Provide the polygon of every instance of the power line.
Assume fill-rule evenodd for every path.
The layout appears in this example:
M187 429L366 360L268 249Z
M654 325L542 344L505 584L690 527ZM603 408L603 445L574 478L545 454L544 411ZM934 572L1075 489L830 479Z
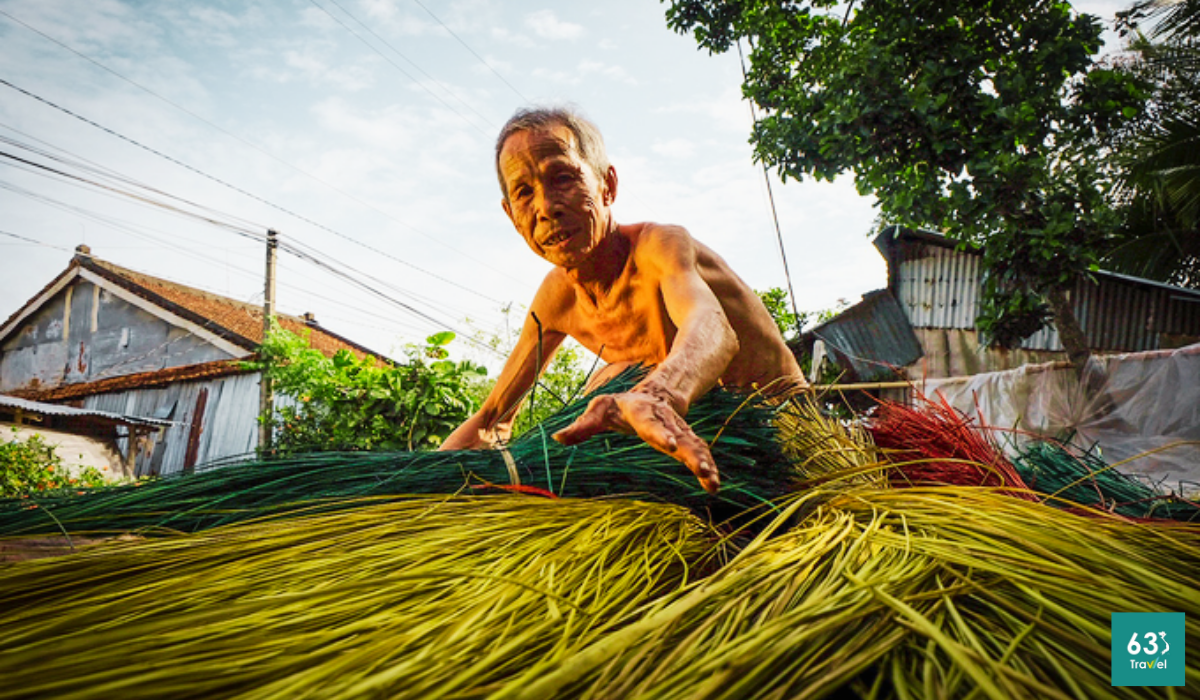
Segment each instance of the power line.
M17 161L22 165L29 166L83 183L102 188L108 193L127 196L143 203L162 208L172 212L226 228L258 242L265 238L262 233L242 231L211 218L203 216L130 192L106 185L47 166L34 163L0 151L0 156ZM289 242L282 250L307 261L330 260L320 265L326 269L334 269L330 266L336 264L354 274L390 288L415 299L421 299L418 295L378 279L312 248ZM113 219L49 197L31 192L10 183L0 181L0 189L7 189L56 207L118 228ZM350 280L357 286L362 287L396 304L401 308L435 324L440 328L450 326L448 322L437 319L402 302L398 302L357 280ZM350 279L349 274L338 271L339 276ZM434 305L429 299L423 299L423 303ZM126 228L127 232L138 235L136 231ZM186 248L170 245L178 249L188 252ZM211 263L222 263L210 258Z
M108 185L45 165L34 162L0 150L0 158L5 158L15 162L27 169L31 169L43 171L65 178L90 185L112 193L119 194L144 203L181 214L224 228L240 236L255 240L262 240L265 235L193 212L129 191Z
M310 0L311 4L318 8L341 26L348 32L432 96L436 100L459 116L463 121L476 130L486 138L490 138L490 134L479 127L456 109L380 51L373 45L314 0ZM431 80L482 119L491 128L490 122L454 93L419 67L410 59L392 46L380 36L334 0L329 1L390 49Z
M525 283L449 245L445 241L424 232L380 209L342 190L314 175L281 159L262 148L230 132L169 99L112 69L0 9L1 14L48 40L93 64L120 79L136 87L248 147L270 158L280 164L315 181L333 191L389 219L413 232L439 244L457 254L520 284ZM367 249L429 274L409 263L345 235L318 225L319 227ZM38 99L42 99L3 80L8 85ZM307 221L304 217L284 210L288 214ZM500 301L487 298L496 303ZM58 109L63 109L55 105L51 105Z
M6 231L0 230L0 235L4 235L36 245L43 247L52 248L66 252L71 252L69 249L40 241L24 236Z
M799 312L788 265L784 243L766 162L762 161L762 167L770 204L770 208L774 224L784 272L793 311L792 312L796 319L798 333L802 332L800 325L802 317ZM739 39L737 45L741 69L744 81L748 81L744 57ZM748 103L753 124L757 125L757 119L752 98Z
M452 30L419 0L412 0L418 5L427 13L452 36L507 86L526 103L532 102L526 97L510 83L498 72L481 56L477 53L460 37Z
M426 270L382 250L361 242L345 234L244 190L221 179L210 175L176 159L78 114L72 111L0 78L0 84L7 86L120 139L189 170L219 184L316 227L429 276L497 304L502 302L463 285Z

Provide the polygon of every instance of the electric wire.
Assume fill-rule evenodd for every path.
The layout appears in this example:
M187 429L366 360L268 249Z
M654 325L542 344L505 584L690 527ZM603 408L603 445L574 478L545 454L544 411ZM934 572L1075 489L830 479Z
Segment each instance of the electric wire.
M5 143L56 162L97 176L152 192L186 204L190 206L224 216L230 220L239 222L248 230L258 231L268 229L266 225L225 212L220 212L207 206L169 193L124 174L83 157L68 150L56 146L4 123L0 123L0 127L7 129L39 143L42 147L36 147L8 136L0 135L0 143Z
M100 214L25 189L11 183L0 181L0 189L5 189L31 198L49 205L119 229L120 225L115 220ZM299 250L299 255L296 251L299 247L289 242L284 250L306 260L325 258L348 271L338 276L348 279L350 275L359 275L365 277L378 284L384 284L398 292L416 297L412 293L381 281L367 274L311 248ZM265 240L265 235L253 231L248 235L212 219L204 217L130 193L124 193L115 188L105 187L106 194L126 194L143 203L164 208L172 213L197 219L202 222L222 226L259 242ZM433 322L437 328L446 328L453 324L443 320L439 320L404 303L396 300L373 289L368 290L407 311L412 312L427 321ZM131 224L125 223L125 232L146 239L146 234L139 234L130 228ZM195 255L194 251L173 244L163 243L168 246ZM70 174L62 173L55 169L42 166L45 170L70 177ZM364 284L351 280L354 285L364 289ZM73 177L75 179L92 184L85 178ZM209 259L212 263L220 265L221 261ZM8 155L0 151L0 156Z
M69 249L34 239L7 231L0 230L0 235L8 236L31 244L63 251L67 252L71 252Z
M419 0L412 0L427 13L453 37L519 97L526 103L530 103L532 101L523 95L519 90L510 83L494 68L481 56L476 52L460 37L452 30L436 15Z
M348 32L424 90L431 96L486 138L491 138L491 134L481 128L404 69L337 17L319 4L314 0L310 0L311 4L318 8L341 26ZM482 119L490 127L492 126L488 119L477 112L464 101L434 78L424 71L406 56L390 45L381 37L334 0L329 1L398 55L473 112Z
M797 326L796 330L798 334L803 332L801 325L802 318L799 312L786 255L784 243L766 162L762 161L762 167L770 204L770 208L773 220L789 295ZM736 42L744 83L749 81L740 41ZM757 118L754 106L753 100L747 99L753 124L757 126Z
M21 170L46 171L40 174L52 173L66 179L88 184L92 186L118 195L122 195L152 206L158 207L194 218L228 230L240 236L253 240L265 240L265 235L249 229L194 212L188 211L134 192L123 190L94 180L70 173L11 154L0 150L0 157L14 162Z
M502 302L447 278L438 275L380 249L357 240L334 229L246 191L219 178L208 174L91 120L0 78L0 83L106 132L137 147L164 158L190 171L275 209L364 248L408 267L428 276L497 304Z
M101 63L0 9L1 14L48 40L179 110L246 146L251 148L280 164L377 213L415 233L435 242L462 257L470 260L506 278L521 284L526 283L508 275L504 272L447 244L444 240L424 232L312 174L274 155L253 143L242 138ZM367 249L424 272L414 265L346 235L323 226L317 226ZM67 110L1 79L0 82L63 111ZM276 207L297 218L306 219L292 212ZM68 111L73 116L88 121Z
M8 143L52 159L67 166L74 167L97 173L121 183L127 183L163 196L229 219L242 221L247 228L243 230L261 239L266 238L260 233L269 227L176 196L159 189L145 185L116 171L92 163L90 167L81 164L78 156L48 144L45 146L67 154L71 157L55 155L43 149L34 148L15 139L0 135L0 143ZM431 298L368 275L344 263L339 263L357 274L367 276L377 283L388 287L399 293L420 301L431 307L452 311L456 315L462 317L468 314L447 304L443 300ZM331 257L310 247L308 253L329 258ZM180 213L177 208L172 208L173 213Z

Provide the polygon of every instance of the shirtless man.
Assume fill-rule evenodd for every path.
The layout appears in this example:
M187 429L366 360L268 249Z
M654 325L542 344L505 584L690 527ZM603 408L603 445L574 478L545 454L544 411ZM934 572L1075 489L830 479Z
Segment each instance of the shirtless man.
M598 396L575 422L552 437L569 446L608 430L637 434L648 444L685 464L710 494L719 489L719 475L708 447L684 421L690 405L717 384L751 390L774 383L779 389L805 386L800 369L761 300L718 255L677 226L653 223L617 224L609 210L617 195L617 173L608 161L601 135L593 124L567 109L520 110L504 127L496 143L496 165L503 195L501 206L533 252L556 266L541 283L514 349L483 406L448 437L440 449L486 448L509 436L516 407L568 335L610 364L602 374L605 379L632 363L654 367L630 392Z

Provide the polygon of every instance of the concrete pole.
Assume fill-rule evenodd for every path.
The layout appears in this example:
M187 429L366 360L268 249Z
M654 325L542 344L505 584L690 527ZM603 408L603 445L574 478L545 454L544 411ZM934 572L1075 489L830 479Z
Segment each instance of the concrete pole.
M269 229L267 237L263 317L263 336L264 342L271 329L271 324L276 312L275 307L276 285L276 266L278 242L278 233ZM260 416L273 416L273 390L270 379L264 373L260 381ZM258 444L261 455L269 454L272 441L271 426L266 423L259 423Z

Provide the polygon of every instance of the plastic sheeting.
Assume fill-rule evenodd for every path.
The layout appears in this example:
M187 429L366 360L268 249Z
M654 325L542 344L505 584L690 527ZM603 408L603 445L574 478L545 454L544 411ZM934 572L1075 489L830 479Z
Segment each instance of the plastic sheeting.
M1200 343L1175 350L1143 352L1092 358L1082 378L1062 363L1029 365L1013 370L983 374L964 378L926 379L923 390L930 398L940 394L953 406L997 430L1002 443L1018 445L1036 435L1070 439L1074 444L1086 447L1096 446L1102 459L1125 473L1144 475L1163 488L1196 495L1200 488Z

